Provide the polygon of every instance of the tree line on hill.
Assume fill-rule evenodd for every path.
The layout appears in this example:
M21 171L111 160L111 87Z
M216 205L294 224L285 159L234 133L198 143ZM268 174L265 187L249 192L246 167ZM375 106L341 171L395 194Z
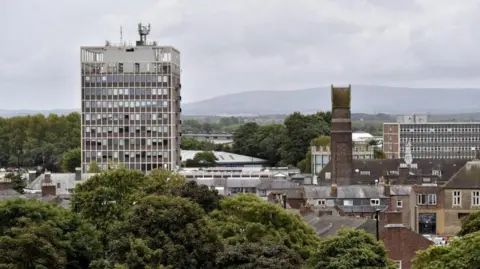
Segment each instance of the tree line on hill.
M19 199L0 202L0 268L97 269L138 269L142 268L171 269L195 268L204 269L275 269L279 268L292 269L347 269L366 268L389 269L397 268L393 261L388 258L384 244L363 230L341 229L333 236L321 239L314 229L301 219L299 214L263 200L252 194L242 194L224 197L214 189L192 181L186 182L184 177L169 171L155 170L149 175L119 167L95 175L85 182L76 186L69 209L29 199ZM461 238L453 241L449 246L434 246L418 253L413 262L413 269L466 269L477 268L480 261L480 213L476 212L462 220Z
M233 140L233 146L225 145L217 145L211 142L182 137L181 147L186 150L215 151L226 151L268 160L270 165L297 166L304 160L309 158L309 147L312 140L320 136L329 136L331 123L331 112L319 112L315 114L307 115L296 112L287 116L283 123L265 124L260 124L252 122L244 123L244 118L226 117L221 118L216 122L202 122L194 120L185 120L181 129L203 130L206 128L215 131L227 127L234 133ZM10 118L0 118L0 167L26 167L33 168L39 166L54 172L73 172L76 167L80 166L80 154L81 117L79 113L75 112L64 116L48 115L19 116Z

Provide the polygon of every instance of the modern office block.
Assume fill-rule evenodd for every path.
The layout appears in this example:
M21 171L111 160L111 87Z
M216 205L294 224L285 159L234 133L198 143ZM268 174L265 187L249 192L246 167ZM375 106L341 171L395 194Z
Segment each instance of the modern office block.
M172 46L158 46L156 42L148 42L146 38L151 28L140 25L139 29L140 39L135 46L126 43L116 44L106 42L105 46L95 46L81 47L82 123L82 171L87 172L93 160L103 169L118 164L122 164L128 168L144 171L149 171L155 168L174 169L180 165L181 109L180 104L181 98L180 69L180 52Z
M398 119L396 123L383 123L384 137L383 148L387 158L405 158L405 148L408 142L410 142L411 148L411 154L414 159L473 159L480 148L480 122L427 122L426 117L412 116L405 116Z

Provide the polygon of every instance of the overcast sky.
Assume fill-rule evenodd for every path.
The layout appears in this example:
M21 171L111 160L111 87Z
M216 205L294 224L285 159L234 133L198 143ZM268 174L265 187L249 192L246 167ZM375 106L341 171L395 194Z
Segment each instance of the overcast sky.
M79 47L85 45L103 45L106 39L117 43L120 38L120 25L123 25L124 40L134 41L138 38L136 30L138 22L151 23L152 31L149 40L156 40L162 45L171 45L181 50L183 98L185 102L197 101L224 94L256 90L290 90L308 88L332 84L369 84L424 87L475 87L480 80L480 0L294 0L112 0L0 0L0 31L1 35L0 60L0 109L47 109L80 107L80 88Z

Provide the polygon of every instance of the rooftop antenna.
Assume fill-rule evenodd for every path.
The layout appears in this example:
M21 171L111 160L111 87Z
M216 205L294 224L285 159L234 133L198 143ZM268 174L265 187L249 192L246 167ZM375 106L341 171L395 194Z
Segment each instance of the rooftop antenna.
M151 28L150 24L147 25L149 26L143 26L140 22L138 25L138 32L140 36L140 40L138 41L137 42L137 46L142 46L146 45L146 39L147 35L149 35Z
M123 44L123 29L121 24L120 29L120 43Z

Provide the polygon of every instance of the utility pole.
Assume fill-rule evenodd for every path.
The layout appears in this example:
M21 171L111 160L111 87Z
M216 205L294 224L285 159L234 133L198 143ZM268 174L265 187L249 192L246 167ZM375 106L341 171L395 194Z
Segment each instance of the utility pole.
M376 223L376 238L378 242L379 240L379 214L380 210L377 209L375 213Z

